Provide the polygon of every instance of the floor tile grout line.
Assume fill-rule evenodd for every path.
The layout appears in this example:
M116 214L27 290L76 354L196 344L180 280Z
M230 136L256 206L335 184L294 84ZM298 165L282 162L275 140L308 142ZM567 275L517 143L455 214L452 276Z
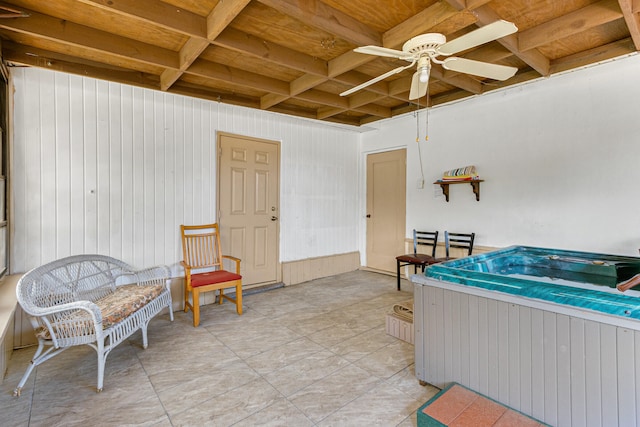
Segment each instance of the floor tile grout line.
M330 417L334 417L330 423L340 420L350 410L344 411L359 400L371 393L370 389L381 387L390 390L394 390L394 394L405 396L412 406L420 400L415 397L422 395L423 391L409 388L404 384L410 379L405 370L412 369L413 361L406 358L406 350L397 345L393 348L394 341L387 342L381 337L379 343L360 352L356 350L360 339L374 331L384 331L385 326L384 321L377 320L369 326L366 321L360 321L366 313L370 319L377 319L375 312L383 316L383 309L411 295L407 292L395 293L395 277L389 276L380 281L379 274L368 272L356 272L333 277L291 287L276 289L275 292L286 291L279 296L275 296L264 304L254 304L253 310L257 316L253 326L270 316L276 322L284 322L291 312L303 316L305 307L302 303L298 309L288 310L291 306L288 302L282 311L278 301L294 301L310 294L314 304L309 304L309 310L318 310L318 314L314 316L322 327L316 330L312 325L307 332L295 327L295 322L283 326L287 331L276 336L287 338L268 348L262 348L258 353L239 351L243 347L215 333L215 322L225 317L210 306L209 311L211 322L208 326L203 315L204 335L197 333L193 335L200 340L204 339L215 343L213 348L219 348L251 370L253 379L240 383L234 384L232 388L226 389L216 396L232 395L236 390L259 379L269 385L278 396L277 400L284 403L314 426L321 424ZM294 396L306 389L315 385L319 390L328 377L338 375L343 370L351 367L364 369L376 382L334 406L330 406L327 413L317 412L323 416L311 418L313 412L304 411L307 407L299 401L294 402ZM295 363L299 363L320 352L327 352L328 357L337 358L343 361L344 365L333 369L321 370L319 376L312 375L312 379L300 388L293 387L286 395L266 378L274 378L272 374ZM269 357L268 352L274 351L274 355L285 346L303 339L313 346L310 352L303 351L299 356L286 361L278 369L266 371L258 368L262 362L253 366L250 359L257 356ZM151 380L149 368L153 367L153 358L142 357L145 353L138 351L131 340L129 346L136 356L135 364L149 382L152 399L158 402L164 416L170 425L178 425L176 415L172 418L157 388L159 383ZM376 363L373 355L379 351L381 355L396 353L403 358L399 365L407 364L401 369L395 364L388 365L395 368L395 373L380 377L372 371L358 363L371 356L372 360L365 363ZM188 324L151 327L154 322L149 327L158 338L170 333L193 332L185 328ZM263 408L244 414L242 420L229 418L229 425L247 425L241 421L260 413L267 414L274 401ZM331 305L330 294L335 296L333 290L339 291L342 300L348 302L338 307ZM28 409L29 424L33 423L32 419L33 399L38 388L35 376L31 395L32 401ZM224 324L232 328L240 328L245 319L241 318ZM354 306L354 311L343 317L344 322L335 320L350 306ZM397 425L410 426L412 413L402 419ZM331 328L344 329L345 333L338 332L335 338L331 336ZM252 302L247 300L247 307L251 307ZM338 280L345 286L335 285ZM259 331L258 327L247 336ZM163 347L164 347L169 342L164 340ZM314 324L310 317L309 324ZM116 365L116 358L111 365ZM120 373L123 368L117 368ZM184 351L189 351L187 346Z

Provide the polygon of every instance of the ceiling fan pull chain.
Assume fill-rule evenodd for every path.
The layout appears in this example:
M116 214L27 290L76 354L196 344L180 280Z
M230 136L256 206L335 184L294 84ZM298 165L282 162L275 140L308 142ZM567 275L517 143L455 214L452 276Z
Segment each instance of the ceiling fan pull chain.
M425 141L428 141L429 137L429 104L429 86L427 81L426 97L425 116Z
M419 143L420 139L419 132L419 100L418 98L417 105L414 115L415 113L416 121L416 143Z
M418 154L420 169L421 179L421 183L420 189L424 184L424 173L422 157L419 134L419 117L420 101L420 97L417 100L417 105L415 113L416 119L416 141L418 150Z

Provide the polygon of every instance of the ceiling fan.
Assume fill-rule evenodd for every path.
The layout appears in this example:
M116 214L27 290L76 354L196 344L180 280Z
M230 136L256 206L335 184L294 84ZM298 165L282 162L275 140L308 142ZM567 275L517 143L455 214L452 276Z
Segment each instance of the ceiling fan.
M423 34L410 39L403 46L401 51L377 46L365 46L354 49L355 52L386 57L396 58L410 62L409 65L399 67L341 93L340 96L346 96L411 67L417 64L417 70L413 75L409 99L412 100L420 98L426 94L431 66L431 62L441 64L444 69L499 80L506 80L514 75L518 69L514 67L488 63L457 57L451 55L514 33L518 30L515 24L504 20L499 20L475 30L448 42L443 34L435 33ZM438 59L439 55L448 58Z

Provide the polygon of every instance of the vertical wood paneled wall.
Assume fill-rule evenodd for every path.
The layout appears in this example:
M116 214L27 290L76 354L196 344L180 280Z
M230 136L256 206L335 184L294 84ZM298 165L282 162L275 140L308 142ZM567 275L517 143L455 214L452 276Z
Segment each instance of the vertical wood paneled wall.
M140 267L160 263L174 266L180 259L179 225L216 220L216 131L222 131L279 141L281 145L280 232L280 261L287 261L358 251L358 172L359 134L353 130L275 114L39 69L13 67L11 74L14 91L14 111L11 179L12 219L11 272L22 272L51 260L73 254L98 253L113 256Z
M552 305L545 310L430 286L417 285L415 295L415 317L416 375L420 379L440 387L455 381L535 418L555 426L635 426L640 424L640 331L557 313Z

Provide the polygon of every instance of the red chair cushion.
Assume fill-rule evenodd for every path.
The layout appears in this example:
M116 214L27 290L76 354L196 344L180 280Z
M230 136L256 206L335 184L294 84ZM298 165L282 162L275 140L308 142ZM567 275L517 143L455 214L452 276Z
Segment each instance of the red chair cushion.
M226 282L237 280L241 280L242 276L234 273L223 270L194 274L191 275L191 286L196 287Z

